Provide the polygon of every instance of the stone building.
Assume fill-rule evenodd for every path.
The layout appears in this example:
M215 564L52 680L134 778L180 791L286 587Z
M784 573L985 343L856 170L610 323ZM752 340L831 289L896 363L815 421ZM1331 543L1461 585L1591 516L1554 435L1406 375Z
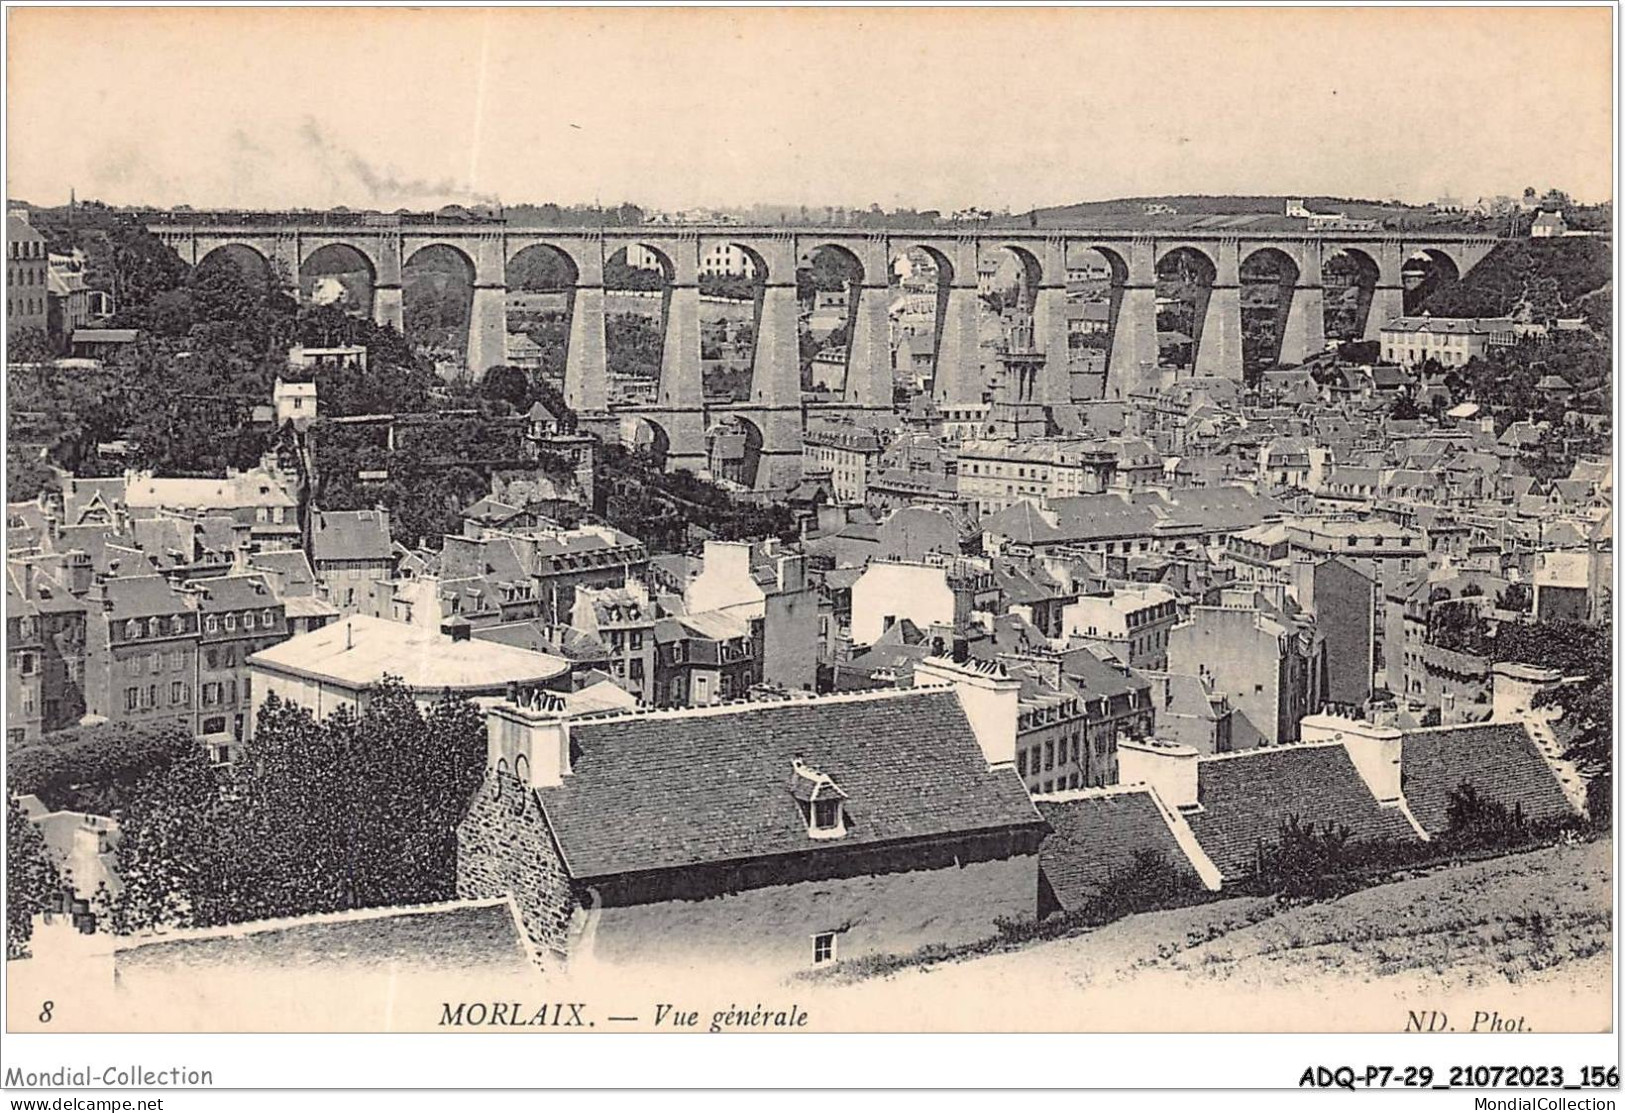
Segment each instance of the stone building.
M557 700L499 704L491 710L486 780L458 831L458 894L467 900L513 896L527 934L545 962L710 965L784 970L987 937L1002 919L1032 916L1037 908L1037 848L1046 829L1013 770L1016 683L1001 675L946 664L957 686L569 720Z

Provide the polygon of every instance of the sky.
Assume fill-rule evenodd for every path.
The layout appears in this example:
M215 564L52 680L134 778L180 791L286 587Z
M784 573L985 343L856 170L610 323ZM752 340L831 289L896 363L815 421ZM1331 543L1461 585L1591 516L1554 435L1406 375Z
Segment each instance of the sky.
M59 204L72 191L110 203L236 207L420 207L474 201L640 204L646 208L786 204L1011 210L1125 196L1244 193L1427 201L1561 187L1583 201L1612 197L1612 13L1610 8L806 9L8 9L7 189L10 199Z

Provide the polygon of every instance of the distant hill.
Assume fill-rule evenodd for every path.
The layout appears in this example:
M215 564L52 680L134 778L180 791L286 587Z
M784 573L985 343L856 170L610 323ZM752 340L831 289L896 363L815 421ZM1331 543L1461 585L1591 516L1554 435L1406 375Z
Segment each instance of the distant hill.
M1042 208L1014 216L996 218L992 224L1008 227L1108 227L1154 230L1174 230L1221 227L1257 231L1302 231L1305 227L1304 221L1285 216L1287 197L1256 195L1168 195L1151 197L1133 197ZM1507 222L1461 214L1438 213L1427 207L1369 200L1306 195L1300 198L1309 210L1319 213L1341 213L1355 220L1378 220L1390 228L1430 227L1441 229L1505 233ZM1174 209L1173 213L1145 211L1164 207Z

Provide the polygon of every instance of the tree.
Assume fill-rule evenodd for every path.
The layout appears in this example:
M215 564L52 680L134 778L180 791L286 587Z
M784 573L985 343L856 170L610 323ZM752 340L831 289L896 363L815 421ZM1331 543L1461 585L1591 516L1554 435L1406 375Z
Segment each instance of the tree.
M165 770L194 751L195 742L187 730L173 725L141 726L112 723L59 731L8 748L6 755L8 781L11 792L38 795L52 810L71 810L110 816L125 806L143 781Z
M6 958L10 960L28 957L34 916L50 909L63 886L60 873L48 854L42 835L14 797L7 801L6 884Z
M248 870L257 860L244 832L240 800L224 792L220 777L198 745L177 761L143 781L120 814L120 838L115 851L116 870L122 887L107 909L115 932L123 935L160 927L212 926L252 918L258 884Z
M339 712L319 723L303 708L268 698L241 763L224 779L197 749L144 782L123 813L117 866L125 887L111 903L115 930L127 932L160 925L209 926L270 917L444 900L455 895L456 829L483 775L485 751L484 717L468 700L447 697L421 713L412 692L388 677L372 689L363 713Z
M1505 804L1482 796L1472 783L1464 783L1447 793L1447 829L1445 837L1449 842L1470 847L1507 847L1526 842L1530 836L1530 826L1520 803L1508 808Z
M524 369L507 365L496 365L487 370L480 384L481 394L488 399L505 401L516 410L524 409L530 395L530 383Z
M1531 592L1527 584L1521 582L1511 583L1497 595L1496 604L1497 609L1519 612L1525 612L1529 610L1532 602Z
M56 476L38 450L18 443L13 440L7 440L6 451L7 500L12 502L33 501L44 491L55 488Z
M42 363L54 359L58 354L45 330L37 328L22 328L14 331L8 339L7 350L9 363Z
M1561 708L1566 755L1587 779L1587 806L1593 822L1606 824L1611 813L1613 727L1611 623L1539 622L1535 623L1501 623L1493 650L1493 660L1522 662L1556 670L1566 678L1584 678L1538 694L1536 707Z

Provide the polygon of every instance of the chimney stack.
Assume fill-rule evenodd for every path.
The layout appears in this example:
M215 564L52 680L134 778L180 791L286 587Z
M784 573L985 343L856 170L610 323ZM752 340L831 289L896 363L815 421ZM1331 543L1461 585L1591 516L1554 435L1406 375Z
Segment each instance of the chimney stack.
M1382 803L1397 801L1402 797L1402 733L1397 728L1339 716L1318 714L1303 717L1300 724L1302 743L1333 741L1341 742L1353 763L1375 798Z
M557 787L570 772L570 744L568 722L562 712L563 700L558 698L538 698L525 702L505 701L492 704L487 713L488 769L509 771L526 788Z
M1193 747L1148 739L1124 739L1118 741L1119 783L1126 785L1141 783L1149 785L1170 809L1191 807L1199 803L1198 753Z
M1013 765L1015 760L1017 725L1019 714L1020 682L1008 675L1002 665L975 661L961 662L930 656L918 662L914 669L914 686L918 688L952 685L990 768Z

